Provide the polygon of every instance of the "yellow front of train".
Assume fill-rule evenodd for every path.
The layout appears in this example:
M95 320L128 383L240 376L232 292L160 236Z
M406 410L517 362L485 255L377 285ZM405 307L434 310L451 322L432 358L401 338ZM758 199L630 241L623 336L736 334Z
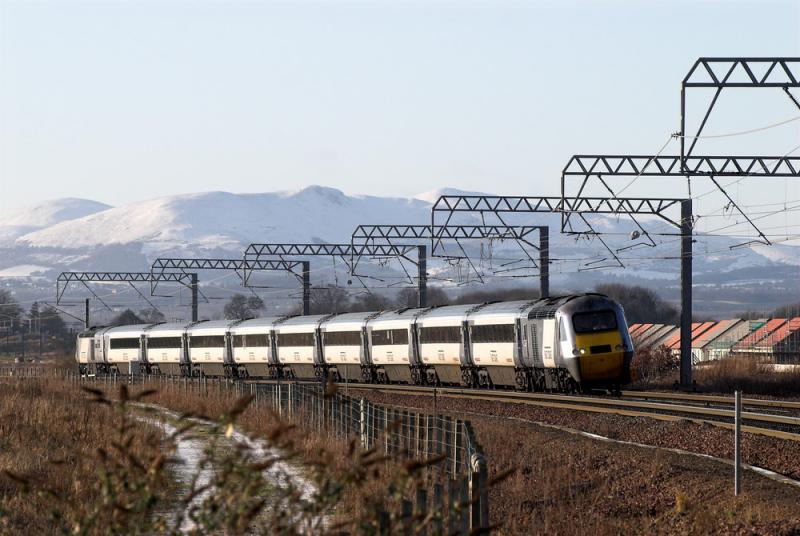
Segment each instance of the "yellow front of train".
M620 304L604 296L598 295L587 295L566 305L562 311L562 321L561 325L566 332L562 338L562 353L575 380L584 388L616 388L631 382L630 366L633 355L633 347L623 309Z

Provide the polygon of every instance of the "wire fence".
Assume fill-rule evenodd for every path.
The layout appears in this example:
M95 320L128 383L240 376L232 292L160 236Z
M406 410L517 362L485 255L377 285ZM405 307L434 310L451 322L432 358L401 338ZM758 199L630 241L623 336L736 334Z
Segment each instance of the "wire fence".
M333 439L358 442L362 449L380 451L390 460L401 463L414 460L425 464L423 482L400 505L400 522L409 524L426 516L428 511L445 514L434 518L432 532L438 534L466 534L472 532L488 533L490 527L487 458L476 439L471 422L432 411L417 411L372 402L364 398L353 397L339 391L329 393L322 384L292 382L274 383L251 383L215 378L195 378L159 375L122 376L118 375L88 376L69 370L34 367L0 367L0 379L14 379L57 377L78 384L90 383L110 389L121 383L175 389L188 395L207 395L215 392L235 398L251 395L254 410L272 411L282 419L292 422L308 433L323 434ZM384 511L387 522L391 517Z

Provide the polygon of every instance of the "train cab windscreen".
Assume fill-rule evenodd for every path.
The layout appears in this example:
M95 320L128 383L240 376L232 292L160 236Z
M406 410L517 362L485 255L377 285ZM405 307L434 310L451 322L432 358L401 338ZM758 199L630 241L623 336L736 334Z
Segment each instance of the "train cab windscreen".
M581 313L577 313L572 316L572 322L575 333L579 334L605 331L609 331L617 329L617 322L615 312L606 310L607 311L600 311Z

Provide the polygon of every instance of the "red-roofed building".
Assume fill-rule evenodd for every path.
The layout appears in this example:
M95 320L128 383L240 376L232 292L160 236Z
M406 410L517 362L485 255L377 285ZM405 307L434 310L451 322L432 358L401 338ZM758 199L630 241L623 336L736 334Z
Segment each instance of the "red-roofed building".
M796 363L800 361L800 317L795 317L786 322L767 336L753 345L753 353L759 356L771 359L778 363Z
M749 327L749 323L740 319L731 319L718 322L698 336L693 339L692 346L692 357L694 362L714 360L723 358L727 356L732 346L750 333Z
M776 318L768 321L759 328L754 330L735 345L731 350L732 353L747 355L752 355L757 344L768 337L788 321L784 318Z

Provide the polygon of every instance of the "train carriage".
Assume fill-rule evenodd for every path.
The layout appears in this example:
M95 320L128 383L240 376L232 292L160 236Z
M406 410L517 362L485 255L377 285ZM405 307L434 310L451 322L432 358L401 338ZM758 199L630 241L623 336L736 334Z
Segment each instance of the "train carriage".
M478 384L484 386L515 386L518 382L518 371L533 370L535 363L523 346L522 321L533 306L531 301L515 301L488 304L474 310L466 316L469 329L470 354L478 376Z
M369 353L375 376L375 380L381 383L397 382L421 384L424 377L424 372L417 349L416 319L428 309L413 308L385 312L370 319L367 324L366 329L368 335Z
M275 331L275 325L289 317L283 316L273 316L242 321L231 327L230 332L232 352L232 361L236 367L238 377L248 377L263 378L277 375L279 365L274 345Z
M109 328L105 327L92 327L79 332L77 336L75 356L78 364L78 369L80 374L90 374L107 373L106 366L103 360L103 342L102 334Z
M381 314L374 312L341 314L333 316L321 323L319 329L321 337L322 355L328 374L332 374L337 381L370 381L373 377L366 331L367 321Z
M102 331L102 349L104 362L111 373L126 374L138 374L142 372L142 365L146 362L143 347L144 331L153 324L138 324L109 328Z
M420 361L426 372L426 382L432 384L461 384L468 387L476 385L476 376L466 340L468 336L467 323L467 315L482 305L458 305L441 307L428 310L417 318L417 326Z
M275 325L277 359L283 375L296 378L317 378L321 379L325 377L326 369L321 350L318 331L319 324L332 315L309 315L289 318Z
M164 323L153 326L145 331L146 364L147 372L154 374L181 375L190 371L190 363L187 351L187 343L186 330L191 327L193 323L177 322L175 323Z
M232 363L228 333L230 328L236 321L225 320L201 322L193 325L186 330L188 341L188 355L191 366L191 376L232 376Z

